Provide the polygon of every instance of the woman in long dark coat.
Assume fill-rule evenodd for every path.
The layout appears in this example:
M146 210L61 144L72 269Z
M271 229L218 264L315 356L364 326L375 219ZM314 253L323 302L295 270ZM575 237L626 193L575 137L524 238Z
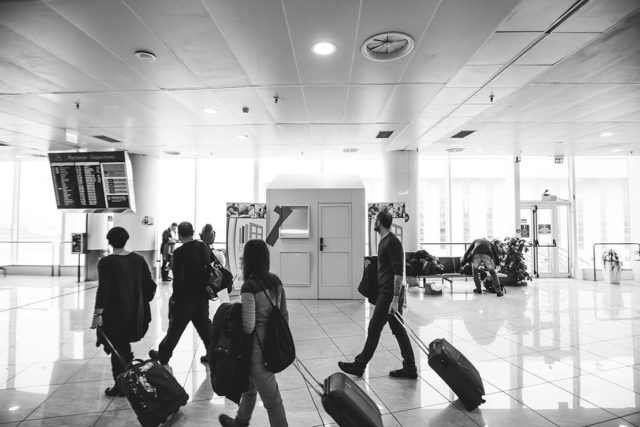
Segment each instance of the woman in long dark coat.
M129 363L134 358L130 343L138 341L143 338L148 328L151 318L149 302L153 299L156 289L156 284L151 277L148 265L142 256L134 252L127 251L124 247L130 236L123 227L113 227L106 235L108 242L113 248L113 253L101 259L98 263L98 273L99 281L92 324L91 329L100 328L110 341L117 352ZM97 345L103 344L105 352L111 355L112 372L114 380L125 368L109 346L105 344L101 334L98 334ZM123 392L115 385L104 390L107 396L124 396Z

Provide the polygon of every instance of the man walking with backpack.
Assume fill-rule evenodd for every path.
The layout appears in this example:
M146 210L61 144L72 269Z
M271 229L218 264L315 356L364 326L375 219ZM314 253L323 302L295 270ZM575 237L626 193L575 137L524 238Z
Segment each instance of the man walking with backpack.
M357 376L362 376L378 345L382 330L387 322L398 342L403 360L403 368L388 372L391 377L417 379L417 369L415 363L415 359L410 340L404 327L396 317L395 312L402 314L402 308L405 296L402 278L403 274L403 250L402 243L390 230L392 222L392 215L385 209L377 215L374 230L380 234L378 249L378 295L374 311L369 322L367 338L362 352L356 356L354 362L337 362L340 369L345 372Z
M172 268L174 273L173 282L173 292L169 302L169 326L165 337L159 345L158 350L149 350L149 356L163 364L168 363L177 344L188 323L192 323L204 344L205 352L208 347L210 338L209 303L206 288L209 275L209 266L211 262L211 253L208 247L201 241L193 239L194 230L192 224L188 222L182 222L177 226L179 239L183 245L173 252ZM206 363L208 358L202 355L201 362Z

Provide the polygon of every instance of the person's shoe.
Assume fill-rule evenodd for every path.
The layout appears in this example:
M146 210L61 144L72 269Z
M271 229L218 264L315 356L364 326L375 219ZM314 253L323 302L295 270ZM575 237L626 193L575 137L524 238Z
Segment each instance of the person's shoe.
M361 377L364 373L364 368L359 366L355 363L345 362L338 362L338 365L341 370L346 373L352 375L359 377Z
M482 294L482 290L478 288L476 288L472 291L477 294Z
M499 292L496 292L497 297L502 297L504 295L502 291L497 291Z
M114 386L106 388L105 391L105 395L109 397L124 397L125 395L116 384Z
M157 350L156 350L153 349L148 352L149 357L157 361L163 365L167 365L167 362L162 362L159 358L159 354Z
M209 361L207 356L205 355L204 355L200 357L200 362L203 363L208 363Z
M218 418L219 421L221 426L226 427L248 427L249 423L241 423L236 421L236 420L225 414L221 414Z
M389 376L396 378L398 378L417 379L418 375L417 373L417 369L415 368L412 369L403 367L403 368L395 370L389 372Z

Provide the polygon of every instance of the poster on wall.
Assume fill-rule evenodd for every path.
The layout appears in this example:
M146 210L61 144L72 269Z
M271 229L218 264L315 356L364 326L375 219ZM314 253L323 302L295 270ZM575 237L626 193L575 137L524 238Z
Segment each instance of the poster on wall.
M228 202L226 206L227 228L227 244L226 248L230 271L236 278L233 285L237 288L242 287L242 256L244 249L244 245L247 241L255 239L265 240L267 230L266 215L266 204L262 203L246 203Z
M404 242L404 232L406 225L410 220L410 216L406 211L406 206L404 202L380 202L368 204L368 221L369 243L369 255L377 255L377 249L379 241L379 235L375 230L376 217L378 213L385 210L391 213L393 219L390 231L398 237L403 244Z

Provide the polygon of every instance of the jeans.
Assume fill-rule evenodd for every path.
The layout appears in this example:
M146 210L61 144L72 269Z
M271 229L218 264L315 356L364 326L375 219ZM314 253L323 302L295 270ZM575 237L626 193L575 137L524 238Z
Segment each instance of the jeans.
M268 414L270 426L283 427L287 427L288 425L284 408L275 375L267 370L264 365L262 351L260 347L254 343L250 369L250 375L249 388L241 397L238 410L235 421L240 426L248 426L256 401L256 394L259 393L264 406Z
M403 366L407 369L416 369L415 359L410 340L404 327L398 319L393 315L389 315L388 312L393 296L385 294L379 294L374 311L369 322L367 338L362 352L355 357L355 363L360 367L365 368L373 356L378 345L381 333L386 323L389 322L390 327L393 334L398 342L403 360ZM399 300L398 307L398 311L401 315L404 298L404 290Z
M478 268L480 264L484 264L485 268L489 273L491 277L493 287L497 293L500 289L500 283L497 274L496 274L494 261L491 256L484 254L474 254L472 258L472 268L473 278L475 285L477 289L481 289L481 282L479 274Z
M169 361L172 355L173 351L177 345L181 336L189 322L192 322L205 347L206 352L209 346L211 323L209 317L209 304L208 300L194 301L174 301L172 297L169 302L169 326L165 337L159 345L158 352L158 359L160 363L165 364Z

